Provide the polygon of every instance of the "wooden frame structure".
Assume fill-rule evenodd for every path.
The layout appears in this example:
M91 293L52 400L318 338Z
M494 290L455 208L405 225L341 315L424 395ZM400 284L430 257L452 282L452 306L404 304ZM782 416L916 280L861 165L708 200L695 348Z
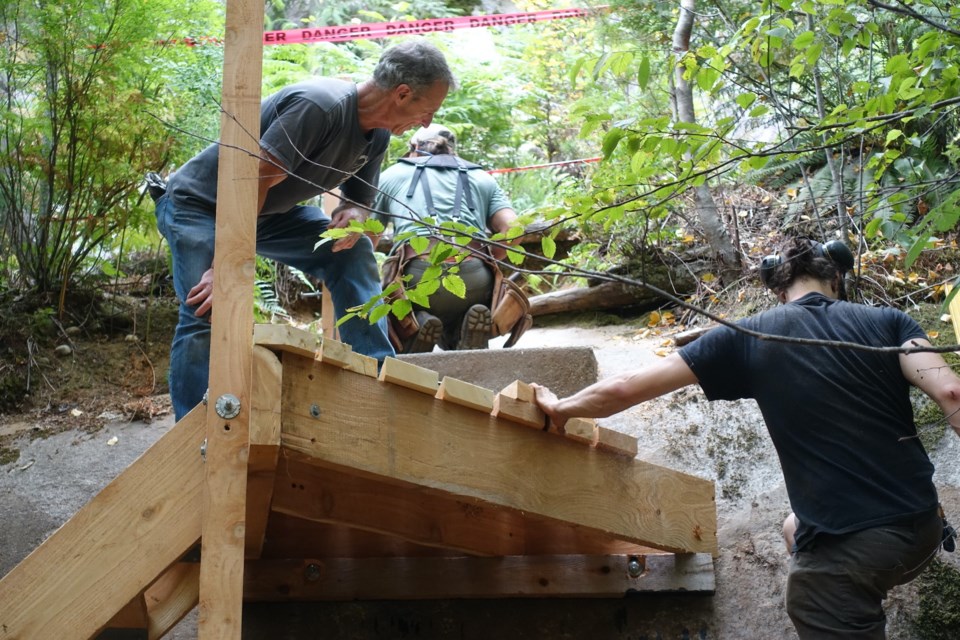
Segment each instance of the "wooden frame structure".
M392 358L378 371L375 360L352 352L348 345L286 327L253 324L252 303L257 157L248 151L259 118L262 4L254 0L228 0L225 47L223 118L214 286L218 309L213 319L209 404L198 406L0 582L0 640L36 638L92 639L111 629L131 629L144 638L160 638L199 603L199 638L239 639L244 600L541 596L620 596L632 590L712 591L717 522L713 482L635 460L636 440L587 421L571 421L564 433L544 431L544 416L531 401L530 388L520 380L497 393Z

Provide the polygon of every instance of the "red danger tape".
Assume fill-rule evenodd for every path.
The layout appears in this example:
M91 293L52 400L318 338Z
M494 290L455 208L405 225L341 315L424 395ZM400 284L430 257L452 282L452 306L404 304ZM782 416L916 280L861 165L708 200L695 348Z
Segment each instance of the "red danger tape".
M440 32L450 32L457 29L482 28L532 23L542 21L583 17L589 15L591 11L573 8L502 14L441 18L402 22L354 24L264 32L263 43L272 45L317 42L340 42L361 39L381 38L405 35L419 35Z
M494 174L510 173L545 168L565 166L573 164L588 163L600 161L603 157L588 158L563 161L520 167L505 168L489 170L487 173Z

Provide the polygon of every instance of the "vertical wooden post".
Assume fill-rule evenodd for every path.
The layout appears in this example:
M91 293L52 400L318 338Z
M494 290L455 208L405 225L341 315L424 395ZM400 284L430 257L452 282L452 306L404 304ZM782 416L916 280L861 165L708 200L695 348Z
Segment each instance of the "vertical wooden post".
M201 555L199 636L202 640L223 639L238 640L241 636L243 572L244 567L246 487L252 374L253 287L254 277L262 59L263 3L259 0L227 0L221 127L214 272L214 299L207 415L205 480L203 494L202 551ZM239 411L234 417L230 413L239 405Z

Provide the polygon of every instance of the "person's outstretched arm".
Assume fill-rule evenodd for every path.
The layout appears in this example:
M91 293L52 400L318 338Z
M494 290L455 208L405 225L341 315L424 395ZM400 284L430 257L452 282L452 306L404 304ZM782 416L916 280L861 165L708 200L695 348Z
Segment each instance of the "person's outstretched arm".
M533 383L536 403L550 418L555 425L562 427L571 417L597 418L606 417L620 412L632 406L686 386L698 382L694 373L678 353L674 353L653 365L608 377L566 398L560 399L547 388Z
M900 354L900 363L903 374L910 383L919 388L938 404L955 433L960 437L960 377L953 371L940 354L928 352ZM906 348L920 346L931 346L927 340L911 339L902 346Z

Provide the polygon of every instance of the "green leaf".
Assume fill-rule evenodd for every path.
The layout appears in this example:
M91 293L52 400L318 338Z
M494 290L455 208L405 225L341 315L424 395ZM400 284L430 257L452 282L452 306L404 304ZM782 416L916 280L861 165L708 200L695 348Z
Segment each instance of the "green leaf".
M391 310L391 306L382 304L376 306L370 314L369 319L370 323L374 324L384 317L388 315Z
M650 78L650 61L648 56L644 56L640 61L637 72L637 80L641 90L646 89L648 83Z
M806 64L809 66L814 66L819 59L824 47L824 43L820 42L817 42L807 49L805 54Z
M604 137L602 145L602 152L605 159L609 159L616 147L626 134L626 132L618 128L611 128Z
M814 42L816 35L811 31L804 31L795 38L792 45L795 49L803 50L810 46Z
M893 129L887 132L885 143L887 146L892 142L903 136L903 132L898 129Z
M465 282L463 280L460 276L453 274L447 274L442 280L443 287L448 291L452 293L461 299L465 298L466 290Z
M412 312L412 304L407 298L402 298L395 301L391 305L391 310L397 318L402 319Z
M749 93L744 93L739 95L735 98L735 102L742 108L745 109L749 108L755 101L757 99L757 95L751 92Z
M553 259L556 252L556 242L552 236L544 236L541 240L541 247L544 255L548 258Z
M427 251L429 244L429 238L421 236L417 236L410 239L410 244L412 248L417 254L421 254Z

